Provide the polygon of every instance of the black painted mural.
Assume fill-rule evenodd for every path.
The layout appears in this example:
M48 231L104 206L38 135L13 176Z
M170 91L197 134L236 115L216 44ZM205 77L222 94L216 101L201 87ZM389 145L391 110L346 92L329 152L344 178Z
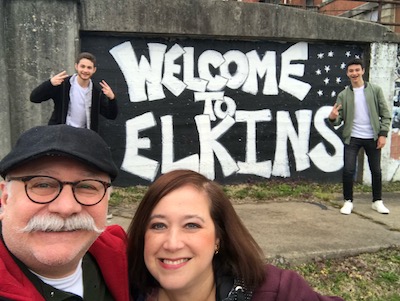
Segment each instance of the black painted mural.
M115 37L96 35L82 35L81 50L95 53L98 63L98 69L94 77L98 81L105 79L113 89L119 101L120 113L116 121L101 120L101 134L111 146L114 158L122 171L114 184L121 186L148 184L160 174L174 169L187 168L197 171L221 183L233 183L257 181L273 178L308 179L314 181L340 181L343 156L343 147L339 128L333 128L325 121L338 94L349 83L345 71L345 63L354 57L362 57L366 50L359 45L339 44L318 44L303 42L266 42L189 39L126 37Z

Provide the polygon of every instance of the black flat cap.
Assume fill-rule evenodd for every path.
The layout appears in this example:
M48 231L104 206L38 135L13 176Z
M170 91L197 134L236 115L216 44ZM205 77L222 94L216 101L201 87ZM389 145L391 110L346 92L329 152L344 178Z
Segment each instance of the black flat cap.
M77 128L63 124L57 125L40 126L29 129L20 136L15 146L0 162L0 175L4 178L10 170L35 159L45 156L67 156L81 161L110 175L111 180L115 179L118 173L118 169L113 161L110 149L104 140L94 131L84 128Z

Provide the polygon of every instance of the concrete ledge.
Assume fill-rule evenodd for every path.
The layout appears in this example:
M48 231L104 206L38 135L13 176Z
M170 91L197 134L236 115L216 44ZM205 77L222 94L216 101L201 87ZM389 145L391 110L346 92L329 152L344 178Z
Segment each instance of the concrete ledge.
M361 42L400 42L400 37L386 27L375 23L325 15L296 8L266 3L251 3L214 0L168 0L160 1L138 0L122 0L118 1L106 0L102 5L105 9L99 9L98 1L92 0L82 1L81 31L93 31L127 33L167 35L176 36L184 35L188 36L219 37L225 39L261 39L314 41L313 40Z

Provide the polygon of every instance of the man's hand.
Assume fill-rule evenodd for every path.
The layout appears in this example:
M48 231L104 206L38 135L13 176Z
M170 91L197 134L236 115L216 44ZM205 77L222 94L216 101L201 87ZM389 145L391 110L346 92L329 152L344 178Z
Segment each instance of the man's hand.
M112 89L111 88L103 79L100 83L99 83L102 88L103 93L111 100L114 100L115 98L115 96Z
M381 149L385 146L386 142L386 137L384 136L379 136L377 142L377 149Z
M51 83L53 86L57 86L61 85L64 80L69 76L66 71L62 71L62 72L54 76L50 79Z
M332 120L336 120L336 119L339 115L339 111L341 107L341 104L339 104L335 103L330 114L329 115L329 119Z

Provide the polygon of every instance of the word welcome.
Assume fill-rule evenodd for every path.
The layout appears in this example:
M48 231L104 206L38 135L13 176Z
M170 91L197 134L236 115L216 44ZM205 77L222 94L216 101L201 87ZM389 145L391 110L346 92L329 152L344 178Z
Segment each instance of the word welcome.
M261 58L256 50L244 53L238 50L230 50L223 54L215 50L206 50L199 55L196 67L194 56L194 47L182 47L176 44L167 51L167 45L160 43L148 43L150 62L144 55L138 59L130 42L125 42L109 50L119 66L127 82L129 95L132 102L161 100L165 98L164 87L177 97L186 89L198 92L213 91L222 91L226 88L239 89L249 94L256 95L259 89L258 83L260 78L264 78L262 93L266 95L278 95L279 89L299 99L303 100L311 88L310 84L291 77L292 75L300 77L304 75L304 64L298 63L292 65L292 61L303 61L308 59L308 43L300 42L290 47L281 54L281 63L279 85L277 80L276 67L276 51L266 51ZM179 58L183 58L183 66L176 63ZM194 71L197 67L199 77L194 77ZM230 69L232 65L236 67L233 75ZM216 70L215 75L211 71L211 67ZM178 76L182 73L182 81Z

